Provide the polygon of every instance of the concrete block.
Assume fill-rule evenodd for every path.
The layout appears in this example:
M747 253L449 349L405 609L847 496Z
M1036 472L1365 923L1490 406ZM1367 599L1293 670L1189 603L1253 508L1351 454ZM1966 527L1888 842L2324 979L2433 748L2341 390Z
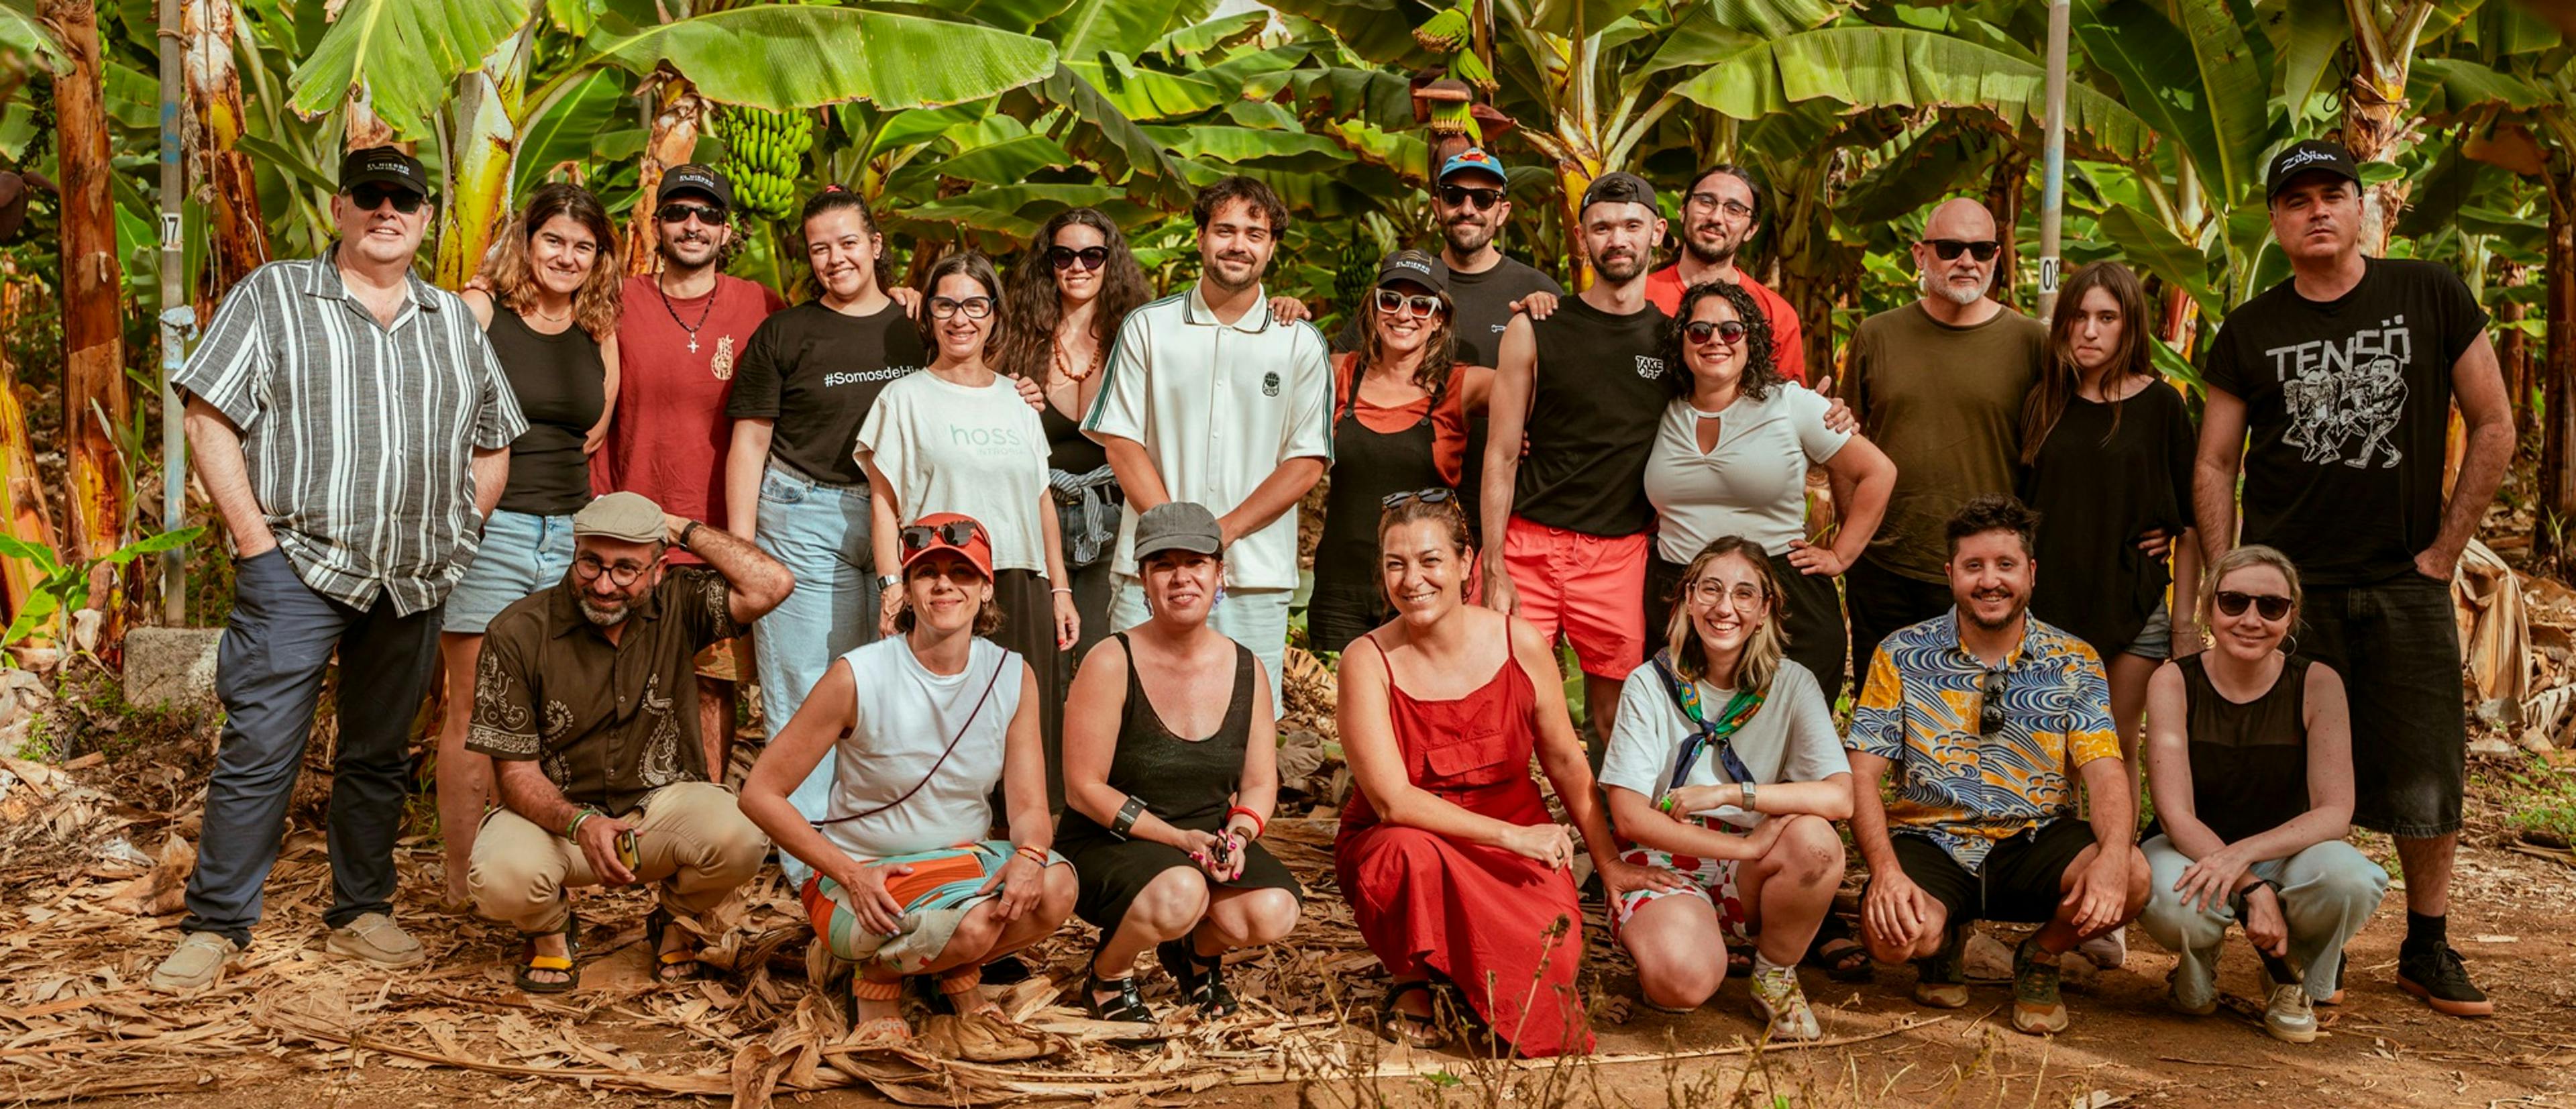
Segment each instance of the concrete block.
M137 627L129 630L124 641L125 661L122 692L128 704L139 708L175 711L215 711L220 707L215 690L217 654L223 628Z

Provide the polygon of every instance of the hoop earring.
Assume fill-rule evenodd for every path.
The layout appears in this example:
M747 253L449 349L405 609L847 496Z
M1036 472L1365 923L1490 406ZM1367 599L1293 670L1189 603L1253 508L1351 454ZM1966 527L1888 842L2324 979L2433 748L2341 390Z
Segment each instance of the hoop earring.
M2285 657L2296 657L2298 653L2298 642L2295 633L2285 634L2286 646L2284 650Z

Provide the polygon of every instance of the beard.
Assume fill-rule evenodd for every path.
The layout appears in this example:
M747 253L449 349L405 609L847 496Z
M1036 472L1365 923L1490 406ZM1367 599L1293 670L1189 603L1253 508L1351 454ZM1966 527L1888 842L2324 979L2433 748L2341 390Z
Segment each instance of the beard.
M1699 237L1685 234L1683 241L1686 251L1699 263L1705 267L1729 263L1738 255L1741 241L1729 242L1722 239L1711 245L1704 245Z
M1935 282L1927 271L1918 280L1918 286L1928 294L1935 295L1962 306L1970 305L1984 297L1991 288L1995 278L1994 271L1989 270L1982 279L1971 286L1946 279Z
M2012 598L2006 614L1999 619L1990 621L1982 617L1973 603L1959 606L1962 615L1981 630L1992 632L2008 628L2023 616L2027 609L2027 597Z
M577 599L577 607L586 620L598 627L610 627L621 623L633 613L632 605L622 601L613 608L605 608L597 606L585 596Z
M1630 253L1597 261L1596 268L1601 276L1611 281L1624 282L1635 279L1645 268L1644 255L1636 253Z
M1461 257L1475 254L1491 243L1495 237L1495 229L1491 221L1474 220L1445 223L1441 230L1445 243Z

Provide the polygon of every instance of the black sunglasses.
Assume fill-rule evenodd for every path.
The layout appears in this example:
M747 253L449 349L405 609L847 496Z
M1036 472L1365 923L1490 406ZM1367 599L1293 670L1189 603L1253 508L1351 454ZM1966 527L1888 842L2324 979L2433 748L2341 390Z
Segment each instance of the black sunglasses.
M655 214L658 221L680 225L693 217L707 227L724 227L729 221L728 213L723 209L707 205L682 203L671 203L660 206Z
M2276 622L2282 620L2289 614L2293 603L2289 597L2265 594L2252 594L2229 590L2220 590L2215 593L2214 602L2219 612L2230 617L2242 616L2250 603L2256 608L2263 620Z
M1993 240L1971 241L1951 239L1925 240L1925 244L1931 246L1938 258L1945 261L1954 260L1964 251L1980 262L1993 260L2000 248L2000 242Z
M426 200L425 196L407 188L372 183L355 186L346 192L351 204L358 210L372 212L390 200L397 212L406 215L417 212Z
M1417 502L1425 504L1440 504L1456 499L1457 495L1454 490L1446 487L1431 487L1423 489L1396 492L1382 498L1382 508L1392 509L1410 502Z
M1047 251L1047 257L1055 270L1068 270L1078 262L1086 271L1096 271L1104 265L1109 253L1107 247L1097 246L1075 249L1062 246L1050 246Z
M936 526L918 524L905 526L900 530L899 535L903 548L908 554L929 548L937 541L956 547L963 547L981 533L981 526L973 521L960 519L948 521Z
M1505 198L1504 190L1496 188L1483 188L1452 185L1441 185L1440 192L1444 203L1451 207L1463 207L1472 206L1481 209L1492 208L1500 204Z
M2003 671L1985 671L1980 679L1979 738L1990 738L2003 729L2007 718L2003 700L2005 689L2005 675Z
M1693 321L1683 326L1683 332L1692 343L1706 343L1713 333L1730 345L1740 342L1749 329L1741 320Z

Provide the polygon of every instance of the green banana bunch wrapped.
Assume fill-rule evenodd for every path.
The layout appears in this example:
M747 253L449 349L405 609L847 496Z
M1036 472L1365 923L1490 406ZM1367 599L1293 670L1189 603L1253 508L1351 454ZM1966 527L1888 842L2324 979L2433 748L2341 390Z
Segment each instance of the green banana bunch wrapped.
M804 158L814 145L813 119L806 112L776 112L753 107L719 106L711 117L711 130L728 151L721 168L733 186L739 208L774 222L792 217L799 203L799 183L804 176Z

